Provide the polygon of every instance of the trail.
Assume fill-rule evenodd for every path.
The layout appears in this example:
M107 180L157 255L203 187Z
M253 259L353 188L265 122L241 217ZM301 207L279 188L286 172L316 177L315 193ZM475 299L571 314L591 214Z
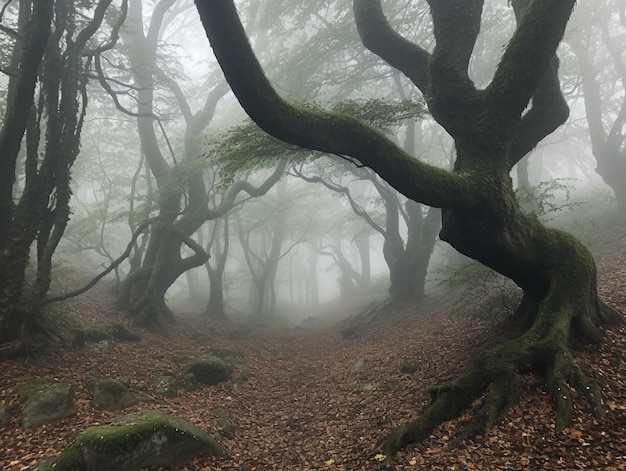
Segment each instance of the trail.
M384 321L375 322L352 339L343 339L336 326L272 330L258 329L233 339L233 324L209 325L206 320L184 316L167 337L145 332L141 343L89 344L83 349L62 348L51 355L28 360L14 360L3 363L0 378L0 402L7 404L15 399L14 386L37 376L53 377L76 385L77 415L47 426L24 430L15 415L8 426L0 427L0 468L12 471L31 469L44 458L57 454L88 426L110 422L119 412L97 411L90 406L86 382L96 375L126 379L134 390L147 393L146 401L123 411L129 413L144 409L157 409L184 417L212 432L218 428L213 408L224 408L237 429L233 437L224 439L226 456L201 458L171 470L410 470L522 470L535 469L558 470L588 469L613 471L626 469L626 328L608 331L607 344L575 353L578 362L601 383L609 411L598 423L583 406L576 409L574 426L557 435L553 431L551 403L544 391L529 378L527 395L502 423L497 424L489 433L450 451L446 443L463 418L435 430L430 439L401 453L395 466L378 461L383 440L394 426L417 416L428 400L425 387L451 378L462 369L473 351L499 339L498 325L474 318L452 317L445 301L431 298L418 310L400 312ZM239 348L246 360L236 366L235 377L244 374L250 378L238 386L234 381L182 392L175 398L158 397L150 390L150 376L160 370L180 371L181 365L175 361L176 353L185 350L202 351L224 346ZM626 241L619 242L613 252L600 257L600 288L605 299L626 313ZM80 324L125 322L123 314L113 312L107 291L97 289L62 306L65 313ZM420 368L413 374L400 373L399 365L406 360L419 361Z

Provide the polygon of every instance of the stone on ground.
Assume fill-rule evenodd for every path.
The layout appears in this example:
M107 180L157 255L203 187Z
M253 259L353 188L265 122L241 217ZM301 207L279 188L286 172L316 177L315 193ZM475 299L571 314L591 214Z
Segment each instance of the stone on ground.
M137 413L121 416L108 425L90 427L77 437L74 443L56 458L47 462L40 467L40 471L133 471L148 467L171 466L182 463L203 454L222 454L221 445L203 429L180 418L155 411L144 411Z

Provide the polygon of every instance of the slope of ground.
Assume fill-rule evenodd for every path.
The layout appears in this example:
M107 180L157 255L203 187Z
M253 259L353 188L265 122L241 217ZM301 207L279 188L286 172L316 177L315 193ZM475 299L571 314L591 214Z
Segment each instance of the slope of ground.
M436 429L428 441L400 453L396 465L380 462L381 445L393 426L417 417L427 402L426 387L451 378L462 369L474 350L498 339L497 325L471 318L450 318L443 300L430 300L416 312L398 312L388 323L372 325L352 339L343 340L335 327L253 332L247 335L231 336L233 325L212 326L200 318L183 318L168 337L145 333L141 343L89 344L83 349L66 348L36 359L7 361L0 366L0 404L15 400L14 386L40 375L76 384L77 415L51 425L25 430L14 416L8 426L0 427L0 469L13 471L31 469L42 459L58 454L87 426L106 423L120 413L92 409L85 383L96 375L124 379L147 400L124 411L129 412L150 408L178 415L211 431L218 427L213 411L217 406L226 410L236 428L235 436L225 439L226 456L200 459L172 469L179 470L428 470L518 470L539 469L562 470L626 470L626 328L608 331L606 344L574 353L577 359L601 385L607 407L605 419L593 420L585 404L577 402L573 426L558 434L554 433L552 409L547 394L529 379L527 395L514 410L488 433L451 450L446 443L463 419ZM180 350L199 350L225 346L236 346L247 358L234 374L250 377L240 385L233 381L186 392L174 398L159 397L150 390L150 374L159 369L181 369L173 359ZM622 240L598 258L603 298L626 313L626 240ZM120 322L121 314L110 312L108 295L102 288L66 304L67 314L82 323ZM416 360L420 367L412 374L400 373L399 365L408 360Z

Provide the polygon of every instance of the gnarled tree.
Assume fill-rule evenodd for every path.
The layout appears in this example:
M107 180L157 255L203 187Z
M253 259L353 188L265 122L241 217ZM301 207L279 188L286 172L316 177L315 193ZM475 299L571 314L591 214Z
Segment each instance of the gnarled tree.
M16 354L24 351L32 334L46 332L41 325L41 308L51 283L52 258L66 227L70 214L71 168L79 152L81 133L86 113L88 73L94 54L112 47L117 39L117 33L124 19L126 2L122 2L122 11L112 15L112 0L101 0L81 5L68 0L20 2L16 29L3 27L3 32L9 32L16 39L10 71L8 102L0 137L0 287L0 342L10 344L2 354ZM34 282L27 284L26 275L31 247L36 240L37 252ZM107 15L114 23L110 29L101 27ZM19 157L21 146L25 148L23 161ZM23 181L16 179L16 172L23 176Z
M481 24L483 0L428 0L434 28L435 44L432 53L394 32L384 15L380 0L354 0L354 10L357 27L365 46L406 75L424 93L431 114L455 140L456 162L451 172L417 161L380 133L349 116L292 106L277 94L265 76L247 40L232 0L195 0L210 43L230 85L245 110L260 127L277 138L304 147L358 159L410 199L442 209L441 237L461 252L512 279L523 291L523 298L516 314L522 333L476 356L457 379L431 389L433 400L418 420L401 426L393 432L384 446L388 457L407 444L425 438L436 425L462 414L475 400L485 394L483 405L469 426L459 433L461 438L488 428L513 405L521 393L522 375L533 372L543 378L556 408L556 430L561 430L571 422L573 408L570 384L587 397L595 415L602 415L604 408L599 388L574 361L568 348L572 342L599 343L603 338L602 325L622 320L620 314L606 306L597 296L596 264L587 249L574 236L545 226L521 209L513 189L509 171L542 139L561 125L569 114L560 89L556 52L576 0L512 0L518 23L489 85L479 90L469 76L468 69Z

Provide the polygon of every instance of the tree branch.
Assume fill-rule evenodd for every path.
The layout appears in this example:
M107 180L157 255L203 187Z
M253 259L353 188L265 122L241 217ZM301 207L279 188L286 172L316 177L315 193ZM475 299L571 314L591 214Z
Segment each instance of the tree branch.
M78 296L84 293L90 289L104 277L120 265L130 254L137 239L146 228L156 220L156 219L145 220L141 225L140 224L133 234L131 239L127 246L126 250L105 270L94 278L83 287L65 294L48 298L44 301L43 305L47 305L66 300L70 298Z
M238 16L232 0L195 0L196 5L208 38L229 83L240 103L252 119L265 131L278 139L303 147L328 153L353 157L372 169L399 191L408 197L432 206L443 207L457 207L467 203L466 193L469 187L463 174L454 174L416 160L381 133L353 118L343 115L293 106L282 99L271 86L252 50Z
M358 32L365 47L396 69L400 71L410 79L421 91L425 95L430 94L430 76L428 70L430 55L427 51L398 34L388 23L381 6L380 0L354 0L353 9Z
M505 120L513 125L519 121L521 115L538 88L555 56L557 48L563 37L566 26L576 0L512 0L512 4L519 12L519 21L517 29L506 49L490 84L486 90L486 97L491 106L491 116L497 116L499 120ZM528 45L536 45L541 47L532 47Z

